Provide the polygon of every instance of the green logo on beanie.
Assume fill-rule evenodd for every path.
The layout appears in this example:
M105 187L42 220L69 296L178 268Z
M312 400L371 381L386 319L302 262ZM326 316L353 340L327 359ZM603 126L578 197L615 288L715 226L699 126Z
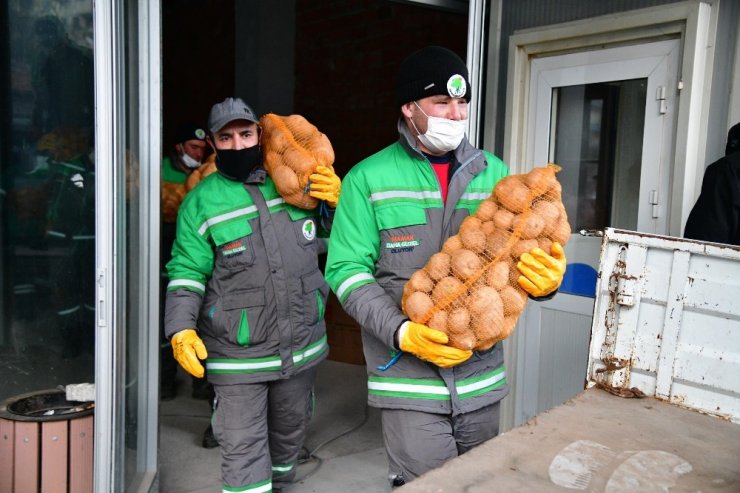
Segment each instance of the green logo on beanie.
M465 80L460 74L456 74L451 76L447 82L447 88L448 92L451 97L462 97L466 95L467 86Z

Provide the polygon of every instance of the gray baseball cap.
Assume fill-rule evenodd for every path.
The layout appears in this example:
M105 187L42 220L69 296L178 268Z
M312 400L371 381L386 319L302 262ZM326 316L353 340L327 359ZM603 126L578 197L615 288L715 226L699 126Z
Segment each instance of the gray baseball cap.
M215 133L220 130L233 120L246 120L254 123L259 124L259 120L255 113L242 99L229 97L223 101L212 106L208 120L208 126L211 132Z

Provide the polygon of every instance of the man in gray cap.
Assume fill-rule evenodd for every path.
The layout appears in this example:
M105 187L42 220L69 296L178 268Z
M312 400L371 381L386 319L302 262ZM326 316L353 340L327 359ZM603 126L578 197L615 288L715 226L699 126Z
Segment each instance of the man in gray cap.
M414 272L424 267L430 257L441 250L444 242L458 231L461 224L509 170L494 154L474 148L464 135L471 92L467 68L460 57L448 49L432 45L415 52L402 62L397 76L396 105L400 112L398 124L399 140L353 167L344 179L342 196L333 224L325 275L347 313L360 324L368 373L368 404L381 409L383 436L389 463L389 476L393 486L399 486L496 435L499 428L499 402L508 394L501 343L485 351L474 352L449 346L447 334L407 319L400 306L404 286ZM559 245L549 254L538 248L521 256L520 271L536 262L540 274L521 276L517 282L533 297L545 297L555 292L563 278L566 259Z
M321 236L327 236L330 218L320 215L318 209L306 210L291 206L280 197L272 180L262 166L259 119L251 108L239 98L228 98L212 107L208 123L210 133L208 140L216 152L217 172L206 177L186 197L179 212L172 260L167 265L169 280L165 314L165 332L171 340L175 357L185 370L197 377L204 377L203 359L216 395L213 429L222 452L223 491L278 491L293 480L299 452L303 445L311 410L312 392L318 363L327 357L328 348L323 317L329 288L319 268L318 256L327 248ZM330 170L327 174L312 173L309 195L326 200L332 212L339 195L339 178ZM320 184L332 183L330 193Z

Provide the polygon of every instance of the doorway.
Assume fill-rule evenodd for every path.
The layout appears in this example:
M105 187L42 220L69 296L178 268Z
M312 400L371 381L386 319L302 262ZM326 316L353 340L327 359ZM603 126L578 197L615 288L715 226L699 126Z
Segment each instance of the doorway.
M516 392L518 423L561 403L583 390L584 385L601 240L597 232L608 226L659 234L667 234L670 207L669 194L678 93L677 84L679 39L539 58L531 63L527 140L529 144L527 162L539 166L552 161L561 167L558 178L563 187L563 199L573 234L565 247L568 264L566 275L558 295L550 301L529 304L519 324L520 338L517 367L518 377L517 388L528 388L527 392Z

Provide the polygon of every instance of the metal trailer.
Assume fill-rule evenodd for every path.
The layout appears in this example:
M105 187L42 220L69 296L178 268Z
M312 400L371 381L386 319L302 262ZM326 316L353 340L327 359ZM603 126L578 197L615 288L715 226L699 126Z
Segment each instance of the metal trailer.
M399 489L404 492L570 491L611 492L635 491L740 492L740 251L738 247L611 229L604 231L585 385L586 390L570 400L493 439Z

